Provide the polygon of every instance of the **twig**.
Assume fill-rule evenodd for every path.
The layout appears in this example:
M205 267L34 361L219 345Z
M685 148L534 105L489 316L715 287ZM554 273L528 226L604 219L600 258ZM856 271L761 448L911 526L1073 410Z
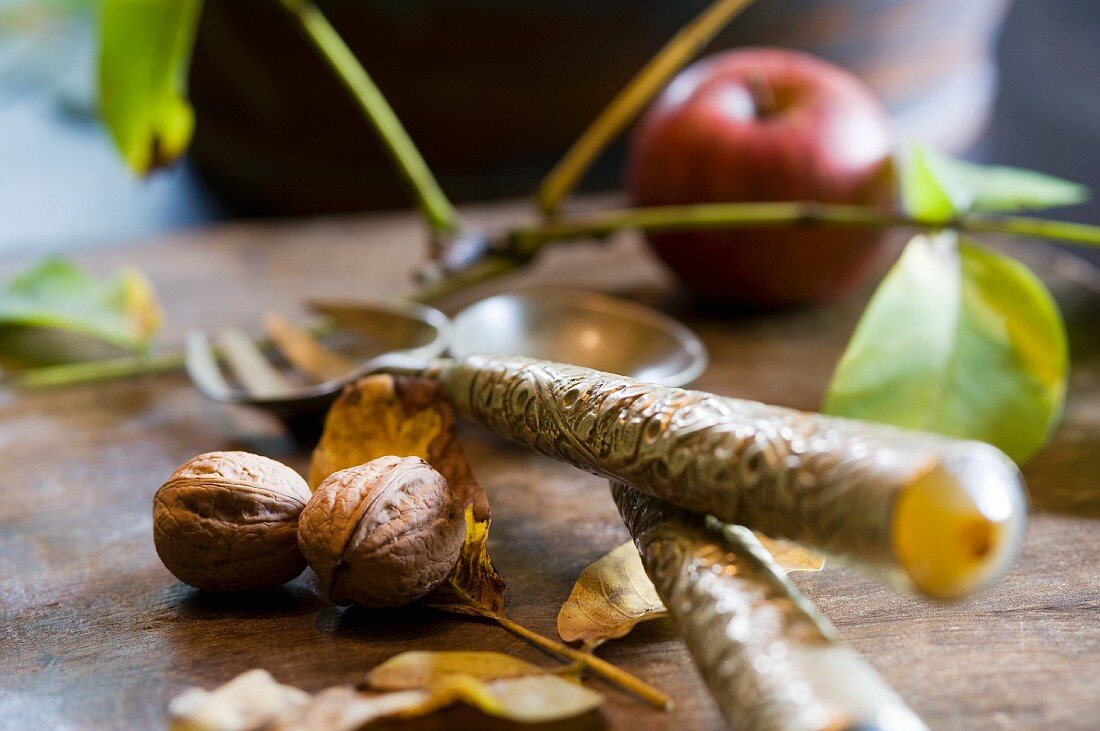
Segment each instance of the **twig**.
M665 85L680 68L689 61L724 27L754 0L717 0L701 14L676 34L615 97L582 134L543 181L537 195L540 208L547 216L556 213L563 198L567 196L610 140L614 138Z
M592 654L575 649L539 634L501 615L488 615L502 627L542 649L558 656L566 658L612 683L636 695L655 707L664 710L670 710L674 707L672 700L668 695L618 667Z
M422 212L430 228L437 234L457 231L459 226L457 213L439 186L432 173L385 98L353 53L326 18L310 0L279 0L280 4L286 9L347 89L367 120L371 123L392 159L415 193Z

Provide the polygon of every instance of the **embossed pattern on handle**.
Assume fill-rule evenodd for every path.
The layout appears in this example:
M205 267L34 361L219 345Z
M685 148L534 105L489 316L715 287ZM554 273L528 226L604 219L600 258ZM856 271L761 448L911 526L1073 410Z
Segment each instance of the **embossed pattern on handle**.
M640 552L644 566L676 624L712 694L732 728L742 731L802 731L847 730L912 731L926 728L921 721L855 651L836 640L833 628L793 586L750 530L685 511L612 481L611 492Z
M991 446L692 391L658 386L584 368L513 356L476 356L438 366L431 374L444 383L458 412L499 434L591 472L617 480L671 503L778 537L794 540L871 567L905 585L909 581L899 567L891 532L896 500L901 489L938 467L976 483L992 485L1013 510L1025 503L1017 469L1002 453Z

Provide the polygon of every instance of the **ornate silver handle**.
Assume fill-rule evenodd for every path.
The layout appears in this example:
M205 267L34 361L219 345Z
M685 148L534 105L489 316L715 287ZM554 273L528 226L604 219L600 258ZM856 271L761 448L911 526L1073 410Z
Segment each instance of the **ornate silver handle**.
M610 491L634 539L648 573L677 626L715 700L732 728L747 731L810 731L872 729L879 731L914 731L927 728L859 655L835 639L835 630L798 591L748 528L720 524L717 520L685 511L613 481Z
M872 569L896 583L942 598L958 597L998 580L1018 550L1025 522L1026 502L1019 472L1005 455L991 446L680 389L660 387L584 368L511 356L475 356L463 360L438 362L423 372L443 383L458 412L503 436L594 473L612 478L675 505L805 544Z

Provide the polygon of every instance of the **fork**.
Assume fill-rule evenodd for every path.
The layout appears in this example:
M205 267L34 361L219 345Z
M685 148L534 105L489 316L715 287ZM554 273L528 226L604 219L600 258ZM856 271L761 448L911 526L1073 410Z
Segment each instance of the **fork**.
M311 418L323 413L347 384L378 370L419 370L427 361L443 352L450 343L451 327L448 317L434 308L413 304L344 305L326 302L311 302L310 307L329 316L331 320L319 329L322 333L333 330L333 323L347 324L356 330L377 323L377 315L384 312L389 318L385 323L391 330L403 327L402 337L416 335L409 326L424 326L431 332L428 342L403 350L391 351L357 364L323 345L312 332L294 324L278 313L270 312L264 316L264 327L270 342L266 348L238 328L223 328L213 340L202 330L193 330L186 335L185 368L192 381L201 393L215 401L254 406L271 412L288 422L302 417ZM292 370L280 369L269 356L279 356Z

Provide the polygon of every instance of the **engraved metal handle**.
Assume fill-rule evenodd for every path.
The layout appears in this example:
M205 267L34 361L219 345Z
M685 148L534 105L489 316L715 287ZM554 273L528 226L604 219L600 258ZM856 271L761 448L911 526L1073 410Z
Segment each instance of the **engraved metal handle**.
M856 652L836 639L834 629L796 589L750 530L685 511L613 481L610 487L617 506L634 539L646 569L728 723L742 731L810 731L872 729L879 731L916 731L927 727Z
M871 569L898 584L944 598L958 597L998 580L1013 560L1024 530L1026 503L1019 471L1003 453L990 446L698 392L658 386L584 368L513 356L474 356L462 360L437 362L423 373L442 382L461 415L515 441L674 504L772 535L800 542Z

